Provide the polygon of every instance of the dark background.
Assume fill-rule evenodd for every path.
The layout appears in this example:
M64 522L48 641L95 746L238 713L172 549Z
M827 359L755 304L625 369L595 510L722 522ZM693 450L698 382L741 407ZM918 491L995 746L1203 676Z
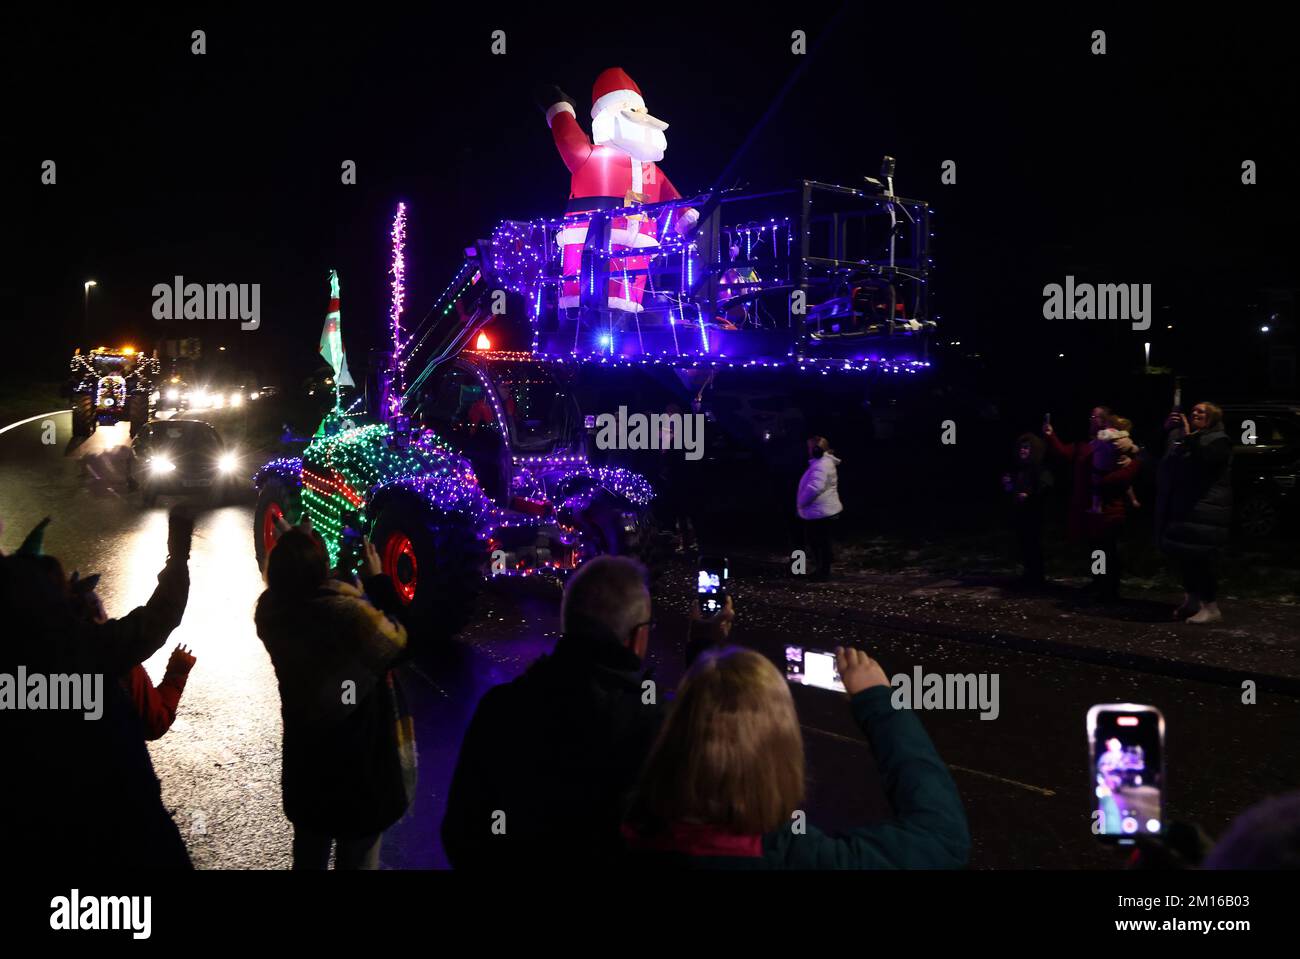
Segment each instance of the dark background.
M1264 13L1208 15L1182 7L1140 15L1098 5L1030 13L981 5L867 6L805 3L785 8L697 5L451 9L417 15L391 9L228 16L90 12L19 20L5 27L4 87L12 100L4 135L13 255L6 257L7 330L31 350L31 369L59 377L81 330L84 280L91 278L91 343L155 340L151 287L180 273L190 282L261 283L263 326L257 333L206 330L269 377L293 357L314 355L326 305L328 268L340 269L345 339L354 364L386 335L388 221L399 198L410 203L407 320L421 317L458 266L459 250L499 221L561 211L569 180L530 94L537 83L555 81L577 100L586 127L591 85L601 68L621 64L643 89L651 112L671 123L664 169L685 194L711 186L768 113L729 181L767 187L801 176L851 184L877 172L882 153L898 157L898 191L936 204L936 311L943 321L935 378L968 381L1005 400L1034 394L1033 408L1100 401L1142 366L1142 341L1152 340L1152 360L1217 391L1292 396L1297 252L1293 133L1298 98L1288 22ZM1043 321L1042 287L1069 274L1096 282L1153 283L1158 318L1147 336L1121 322ZM775 97L803 60L789 53L792 29L806 29L813 53L783 102ZM58 161L58 186L39 184L43 159ZM507 56L490 55L491 30L507 31ZM1240 184L1242 160L1258 162L1259 185ZM207 55L189 53L194 28L207 30ZM340 163L357 161L357 186L340 184ZM1107 55L1088 52L1095 28L1107 30ZM940 166L957 161L957 185L940 185Z

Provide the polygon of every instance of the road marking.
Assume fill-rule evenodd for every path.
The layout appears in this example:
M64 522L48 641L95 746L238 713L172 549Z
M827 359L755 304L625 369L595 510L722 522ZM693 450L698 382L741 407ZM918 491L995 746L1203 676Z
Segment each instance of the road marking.
M1040 795L1056 795L1056 789L1046 789L1042 786L1032 786L1026 782L1022 782L1018 780L1012 780L990 773L968 768L963 765L954 765L949 762L948 769L954 769L958 772L968 772L973 776L982 776L987 780L1002 782L1009 786L1018 786Z
M71 409L64 409L35 415L24 420L16 422L0 428L0 434L4 433L26 424L40 419L71 412Z
M998 776L990 773L948 763L949 769L978 776L1005 784L1015 786L1048 797L1054 797L1057 791ZM840 741L864 747L869 746L865 740L846 736L801 723L801 729Z

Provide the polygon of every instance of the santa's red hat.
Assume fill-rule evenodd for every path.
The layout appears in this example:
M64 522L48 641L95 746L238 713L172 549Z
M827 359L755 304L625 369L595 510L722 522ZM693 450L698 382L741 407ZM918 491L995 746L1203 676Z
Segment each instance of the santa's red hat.
M613 67L605 70L599 75L594 85L592 97L593 103L591 114L593 119L614 102L629 100L644 110L645 103L640 89L621 67Z

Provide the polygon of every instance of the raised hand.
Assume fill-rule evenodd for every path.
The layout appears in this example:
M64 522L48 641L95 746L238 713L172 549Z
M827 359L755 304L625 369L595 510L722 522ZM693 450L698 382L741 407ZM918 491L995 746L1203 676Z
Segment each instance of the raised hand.
M188 503L181 503L174 506L168 514L168 558L180 560L188 560L190 553L196 518L194 507Z
M851 696L866 689L877 686L890 686L890 682L880 665L863 651L850 647L837 647L835 651L837 668L847 693Z

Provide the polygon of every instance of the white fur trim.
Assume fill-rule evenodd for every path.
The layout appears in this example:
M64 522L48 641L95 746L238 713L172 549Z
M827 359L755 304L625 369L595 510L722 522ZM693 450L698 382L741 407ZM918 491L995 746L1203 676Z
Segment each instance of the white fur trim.
M576 114L572 105L566 101L560 101L549 108L546 112L546 121L549 128L552 124L553 119L559 112L567 112L576 118Z
M617 309L627 312L642 312L644 307L639 303L635 303L623 297L609 297L608 302L609 309ZM580 306L580 297L575 295L560 296L559 307L563 309L576 308Z
M608 308L629 312L637 313L643 310L642 305L622 297L608 297Z
M610 239L611 245L618 245L629 248L640 248L655 247L659 245L656 237L627 229L613 228L610 232ZM562 247L577 244L585 243L587 235L587 228L571 228L562 229L557 235L557 245Z
M657 247L659 243L656 237L624 229L611 229L610 234L611 246L616 245L631 248Z
M603 95L593 103L591 114L593 119L610 107L613 103L628 100L635 106L644 109L645 102L642 96L631 90L616 90Z

